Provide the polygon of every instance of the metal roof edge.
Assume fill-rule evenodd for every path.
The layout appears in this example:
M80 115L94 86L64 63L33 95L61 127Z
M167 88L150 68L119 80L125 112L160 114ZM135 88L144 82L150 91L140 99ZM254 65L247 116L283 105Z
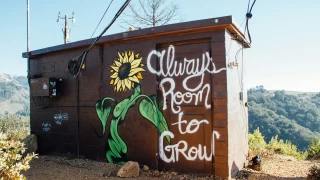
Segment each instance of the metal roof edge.
M118 42L122 40L137 40L143 38L162 36L166 35L167 36L173 35L179 33L190 33L202 31L207 31L221 28L225 28L232 32L237 34L239 39L247 44L245 47L250 47L236 23L231 16L226 16L222 17L212 18L207 19L185 22L167 25L136 30L132 31L128 31L110 35L104 36L101 37L97 44L106 43L114 43ZM27 58L38 55L54 52L62 51L91 45L94 42L95 38L90 38L92 39L87 39L65 44L49 47L28 52L21 53L23 58Z

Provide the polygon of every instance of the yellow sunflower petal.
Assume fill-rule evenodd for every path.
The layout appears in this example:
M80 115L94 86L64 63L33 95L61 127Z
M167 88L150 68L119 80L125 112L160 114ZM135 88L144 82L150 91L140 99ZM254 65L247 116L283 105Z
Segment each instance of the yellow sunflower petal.
M131 63L134 59L134 52L131 53L133 54L129 55L129 62Z
M123 60L123 64L124 63L130 62L128 60L128 56L126 52Z
M131 55L131 51L129 49L128 54L129 58Z
M118 67L120 67L122 64L120 60L120 62L116 61L114 61L115 65Z
M112 73L114 73L114 70L112 69L109 71Z
M123 61L123 58L121 54L118 52L119 60L122 64Z
M142 58L138 59L134 59L136 60L132 61L131 66L131 68L135 68L138 67L141 62Z
M135 57L136 59L139 58L139 53L135 54Z
M141 72L138 72L137 74L137 78L142 79L143 78Z
M139 83L139 81L137 77L135 76L131 76L133 77L128 77L129 80L135 82Z
M144 63L143 65L141 62L140 67L144 67Z
M142 68L136 67L138 68L132 68L130 71L129 77L130 76L132 76L137 73L142 71L146 71Z
M117 77L114 82L114 86L115 84L116 86L119 81L120 80L119 77Z
M126 87L130 90L131 88L129 79L125 79L125 81L124 79Z
M125 91L126 86L125 85L125 81L123 80L121 80L121 83L123 91Z
M118 72L119 68L120 67L112 66L111 67L114 71Z
M117 91L119 91L121 87L121 82L120 80L117 84Z
M115 79L111 79L110 84L111 85L113 85L115 81L113 80Z
M117 78L118 77L118 73L116 72L114 73L109 77L113 78Z
M131 82L132 86L133 89L135 84L134 83L134 82Z
M114 91L118 90L117 89L116 85L115 87L114 85Z

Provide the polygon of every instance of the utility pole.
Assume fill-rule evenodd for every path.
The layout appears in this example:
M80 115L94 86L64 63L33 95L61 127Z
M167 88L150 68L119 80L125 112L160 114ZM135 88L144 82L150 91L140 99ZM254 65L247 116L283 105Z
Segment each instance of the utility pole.
M31 51L30 50L30 43L29 40L30 42L29 28L30 28L29 23L29 0L27 0L27 52Z
M62 30L64 37L64 44L67 44L69 38L69 34L71 30L72 29L69 29L68 23L68 19L72 19L72 23L75 23L75 19L74 12L72 14L72 18L68 18L67 14L66 16L65 14L65 18L61 18L60 16L60 12L59 10L57 22L58 24L60 21L60 19L64 19L65 21L65 25L63 30L62 28Z

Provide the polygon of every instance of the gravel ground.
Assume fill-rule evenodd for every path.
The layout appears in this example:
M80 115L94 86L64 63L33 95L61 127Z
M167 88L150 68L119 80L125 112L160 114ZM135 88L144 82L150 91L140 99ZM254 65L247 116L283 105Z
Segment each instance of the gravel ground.
M256 180L265 179L275 180L282 179L290 179L295 180L306 179L307 176L309 172L308 171L311 166L316 165L320 165L320 161L310 161L298 160L293 157L280 155L274 154L276 155L274 155L270 157L263 157L262 160L262 170L260 171L255 171L249 168L244 169L238 174L237 179L252 179L250 180L258 179Z
M122 179L116 177L117 172L121 166L107 163L83 159L69 159L65 157L45 156L38 156L40 157L31 161L31 168L27 171L22 173L27 177L28 180L40 180L44 179L49 180L69 180L92 179L102 180L109 179ZM304 161L298 160L292 157L277 155L273 155L272 157L262 158L262 171L255 171L249 168L243 169L238 175L236 179L288 179L305 179L308 173L308 169L313 165L320 165L320 161ZM141 170L139 178L125 178L128 179L139 179L143 180L160 179L173 179L182 180L193 179L204 180L213 179L213 177L199 177L192 175L179 174L175 172L166 172L152 171L144 172Z
M49 180L74 180L91 179L98 180L113 179L111 180L123 179L116 177L117 173L121 166L104 162L99 162L90 160L82 159L69 159L65 157L45 156L39 156L39 158L32 160L30 164L31 168L27 171L22 173L27 177L28 180L40 180L44 179ZM158 179L162 179L183 180L192 179L205 180L214 179L211 177L199 177L192 175L179 174L175 172L165 172L153 171L143 172L141 169L140 176L136 178L125 178L126 180L135 179L147 180Z

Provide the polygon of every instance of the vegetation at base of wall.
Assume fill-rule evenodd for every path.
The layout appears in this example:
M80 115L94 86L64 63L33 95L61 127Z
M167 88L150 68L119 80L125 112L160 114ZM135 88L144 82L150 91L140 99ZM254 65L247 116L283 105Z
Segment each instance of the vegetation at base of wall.
M32 159L38 157L34 154L29 154L22 156L25 151L24 144L19 141L23 139L30 134L30 121L29 117L18 116L7 113L2 117L0 117L0 179L26 179L21 173L21 171L25 171L30 168L29 163Z
M266 144L264 137L260 131L258 127L252 134L249 134L249 147L252 153L255 154L260 155L258 154L264 153L265 150L268 150L278 154L286 155L295 157L299 159L305 159L307 156L307 152L302 152L298 151L297 147L294 145L289 141L285 141L281 139L278 140L278 136L277 135L271 138L271 139L268 144L267 142Z
M253 133L248 135L249 147L252 153L257 154L260 152L261 152L266 148L266 144L267 144L264 139L264 135L263 137L258 127Z
M248 89L249 115L249 129L251 134L255 129L259 128L261 132L265 137L265 140L268 142L277 135L279 139L283 139L284 143L288 140L297 147L299 151L306 151L309 146L309 142L316 137L320 138L320 93L304 93L284 91L268 91L262 86L258 86L255 88Z
M29 163L32 159L37 157L34 153L25 155L23 158L22 154L26 151L25 150L24 144L20 142L21 141L15 139L9 138L4 133L0 132L0 179L10 180L11 179L26 179L21 173L22 170L26 171L30 168Z

